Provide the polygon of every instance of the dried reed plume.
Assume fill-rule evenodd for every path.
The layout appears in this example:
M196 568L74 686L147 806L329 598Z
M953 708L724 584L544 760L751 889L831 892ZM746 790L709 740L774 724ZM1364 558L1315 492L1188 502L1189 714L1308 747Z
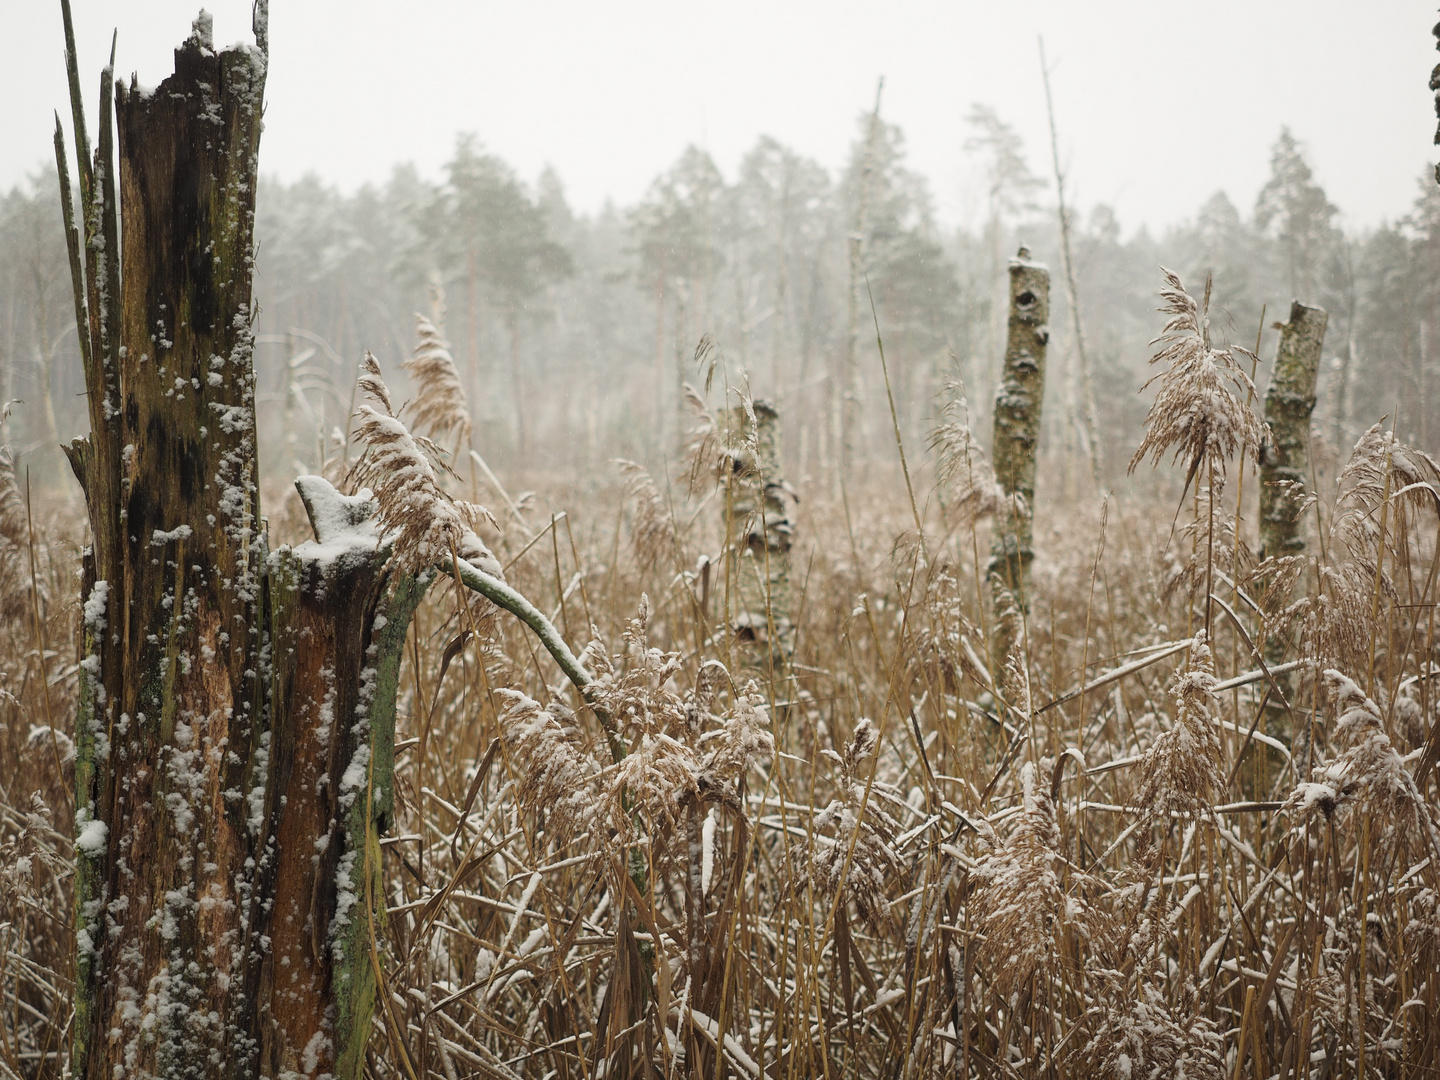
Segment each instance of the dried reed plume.
M1281 626L1300 623L1307 652L1321 664L1352 670L1368 667L1371 648L1378 634L1376 591L1392 601L1399 601L1392 570L1411 561L1418 513L1440 511L1440 465L1428 455L1404 444L1377 423L1360 436L1337 479L1337 495L1326 536L1328 558L1267 560L1255 574L1270 572L1277 581L1271 592L1287 590L1313 561L1321 586L1311 594L1302 596L1282 614Z
M610 715L629 751L616 765L607 786L606 803L610 826L622 836L631 834L636 817L646 823L653 849L658 853L674 840L682 804L696 793L701 766L697 753L686 741L690 728L687 703L667 685L681 668L681 654L650 647L646 639L650 613L648 598L643 593L636 617L628 621L624 634L631 662L622 655L610 656L598 638L590 643L582 655L596 678L586 691L590 700Z
M1214 1022L1190 1008L1178 1015L1166 1001L1163 976L1138 980L1138 993L1120 972L1102 972L1103 995L1096 1011L1102 1014L1105 1022L1081 1054L1085 1075L1114 1080L1222 1080L1226 1075L1224 1067L1224 1039Z
M689 491L694 493L700 490L707 481L715 481L723 475L724 454L722 440L716 417L708 408L702 395L687 382L683 387L685 405L692 416L692 425L687 432L685 453Z
M1261 442L1262 426L1247 402L1254 399L1254 384L1237 361L1236 354L1250 355L1237 345L1220 351L1211 347L1208 334L1208 311L1202 311L1174 273L1162 267L1167 286L1160 293L1164 303L1159 310L1171 317L1158 337L1149 344L1161 346L1149 362L1165 368L1146 383L1144 389L1158 379L1162 385L1145 418L1146 433L1129 466L1132 472L1148 454L1155 465L1169 452L1174 462L1183 458L1188 464L1187 484L1204 461L1221 468L1238 451L1254 457Z
M1215 667L1204 629L1197 632L1190 649L1188 670L1179 676L1171 692L1176 704L1174 723L1155 740L1140 763L1143 778L1136 798L1148 823L1168 830L1171 814L1193 819L1210 815L1216 794L1224 788L1222 754L1217 725L1211 714L1217 705Z
M24 553L29 545L29 517L25 501L20 492L14 460L9 445L0 446L0 616L13 620L22 619L30 611L32 580ZM42 605L49 599L49 592L42 580L36 594Z
M394 556L399 565L414 573L449 562L452 552L492 576L503 579L503 569L480 538L471 530L456 504L439 486L435 470L423 447L427 441L414 436L393 412L389 392L373 355L366 353L357 387L364 400L357 406L357 438L366 448L352 470L352 482L372 487L379 507L378 520L383 532L394 537Z
M976 959L985 967L1002 1000L1038 975L1044 981L1058 972L1066 931L1073 929L1085 934L1083 901L1067 896L1058 872L1063 861L1060 855L1060 836L1051 793L1037 787L1035 764L1027 761L1022 769L1023 812L1012 836L979 860L970 875L976 887L970 903L970 915L981 939Z
M1426 453L1402 443L1378 423L1361 435L1337 480L1338 494L1333 522L1333 536L1353 558L1372 573L1380 556L1382 520L1385 524L1384 540L1396 555L1404 558L1404 543L1409 538L1417 509L1433 511L1440 507L1440 463ZM1387 514L1379 513L1388 501Z
M511 764L517 772L517 799L530 813L544 813L548 830L561 846L568 837L597 823L598 803L594 790L600 768L590 754L577 743L573 714L559 701L543 706L522 692L510 688L496 691L509 704L501 718Z
M625 491L633 513L631 528L634 551L641 568L648 571L663 559L674 555L679 548L675 526L664 499L650 473L637 463L627 459L616 459L616 464L625 480Z
M401 364L416 383L417 395L412 404L412 427L426 431L434 439L443 443L468 441L472 430L472 420L467 407L462 383L447 343L431 320L416 313L417 344L413 355Z
M19 488L14 460L10 446L0 446L0 535L17 549L26 546L28 530L28 516L25 502Z
M1012 496L1001 487L985 454L973 435L969 421L964 386L958 379L948 379L942 391L941 420L930 433L929 448L935 457L937 484L951 492L950 508L962 527L1004 511L1013 498L1016 514L1028 514L1023 497L1018 493Z
M874 756L879 735L872 721L863 717L856 725L852 738L841 755L828 748L821 753L838 767L837 785L842 795L814 816L814 848L807 852L799 848L792 849L796 857L805 861L802 877L807 879L817 895L828 900L843 888L843 900L853 904L861 917L875 927L887 915L889 903L885 891L886 882L901 864L892 844L899 831L898 823L878 805L880 794L889 787L877 779L872 782L867 803L866 780L859 772L864 761Z
M775 747L768 704L758 685L752 680L735 698L733 706L723 718L720 727L702 735L702 742L712 744L703 762L702 777L708 787L718 787L741 778L752 769L761 769L773 763Z
M1334 668L1324 671L1323 682L1337 714L1333 735L1344 749L1337 758L1316 768L1312 780L1298 784L1284 806L1302 818L1318 809L1328 817L1344 810L1369 816L1372 842L1388 851L1397 843L1409 842L1415 850L1440 856L1440 837L1422 792L1385 731L1378 705L1352 680Z

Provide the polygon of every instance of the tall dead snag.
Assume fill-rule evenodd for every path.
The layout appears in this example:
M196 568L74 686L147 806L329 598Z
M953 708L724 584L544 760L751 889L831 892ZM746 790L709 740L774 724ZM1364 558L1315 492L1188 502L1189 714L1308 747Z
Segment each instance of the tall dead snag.
M719 420L730 466L726 478L725 520L728 558L727 569L731 599L731 629L745 649L744 661L752 670L780 675L794 648L791 620L790 566L793 526L788 514L793 492L782 478L780 464L780 420L778 411L766 401L725 410Z
M1429 88L1435 92L1435 110L1438 118L1440 115L1440 63L1433 69L1429 82ZM1436 48L1440 51L1440 22L1432 30L1432 34L1437 40ZM1435 145L1440 145L1440 124L1437 124L1437 130L1433 141ZM1440 164L1436 164L1435 169L1436 184L1440 184Z
M1049 337L1049 271L1044 265L1031 261L1029 249L1022 245L1009 265L1010 293L1007 339L1002 382L995 400L993 454L995 477L1007 496L1005 510L998 516L989 569L996 589L1008 591L1024 605L1033 550L1033 510L1035 477L1044 388L1046 354ZM995 662L1003 662L1009 642L999 642Z
M1316 401L1316 385L1327 318L1325 309L1305 305L1296 300L1292 304L1289 322L1282 325L1272 377L1264 402L1268 433L1259 452L1259 525L1261 558L1301 555L1305 549L1303 511L1309 479L1310 421ZM1283 763L1277 752L1252 742L1245 755L1252 764L1242 769L1241 778L1248 794L1263 799ZM1268 732L1290 743L1295 735L1292 715L1275 696L1267 703L1266 726ZM1263 645L1268 664L1280 664L1286 656L1288 644L1278 635L1268 634ZM1295 698L1295 673L1277 675L1276 685L1288 702ZM1290 596L1269 595L1269 606L1273 615L1288 604Z
M261 911L254 886L262 822L250 811L254 791L263 789L262 548L259 526L253 401L251 269L256 163L266 65L263 4L256 12L258 46L214 51L209 18L203 14L176 55L176 72L154 92L116 83L112 148L110 67L102 75L99 146L92 167L83 157L89 141L78 128L85 259L76 299L87 315L86 375L92 434L67 448L87 499L93 541L84 568L85 678L77 727L77 982L73 1069L76 1076L245 1074L256 1042L252 940ZM75 88L73 38L67 31L67 55ZM118 200L111 160L118 150Z
M87 500L93 542L85 557L81 700L77 722L77 967L72 1075L108 1080L116 1076L360 1076L376 994L375 934L382 913L378 836L392 815L395 687L405 633L426 583L395 568L381 543L369 494L347 498L316 477L298 481L317 541L268 554L258 502L252 325L253 216L267 44L264 0L255 12L256 46L215 51L205 14L176 54L176 71L154 91L118 85L113 141L109 67L102 80L99 145L92 163L78 93L72 101L81 195L81 225L70 203L63 135L57 128L56 145L90 409L91 434L66 448ZM70 14L63 0L72 91L78 87Z
M868 120L851 231L847 238L848 280L846 349L837 388L837 438L839 453L836 459L840 467L837 479L842 484L856 461L861 433L863 412L862 389L859 366L861 289L865 282L865 243L869 228L871 188L878 140L881 136L880 106L884 80L882 76L878 81L874 108Z
M1271 433L1260 453L1260 528L1262 557L1294 555L1304 550L1305 542L1300 511L1309 477L1309 454L1310 420L1316 401L1316 383L1327 318L1325 309L1306 305L1293 301L1289 322L1278 327L1281 332L1272 378L1265 398L1265 415Z

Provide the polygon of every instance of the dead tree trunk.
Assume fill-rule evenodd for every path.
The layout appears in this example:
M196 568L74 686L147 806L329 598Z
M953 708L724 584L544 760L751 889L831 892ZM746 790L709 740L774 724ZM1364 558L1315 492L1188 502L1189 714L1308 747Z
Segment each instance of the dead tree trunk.
M375 508L369 497L344 497L315 477L300 483L318 542L269 554L259 510L252 349L253 219L267 45L265 1L256 4L256 46L215 51L205 14L176 54L176 72L153 92L119 86L115 104L120 183L112 181L111 68L102 77L99 152L89 161L68 6L64 1L84 232L74 222L62 133L55 138L91 419L91 434L66 448L87 498L92 544L85 557L81 697L76 724L77 970L71 1075L106 1080L119 1076L360 1076L374 1002L380 916L378 835L391 815L395 695L401 647L423 585L392 570L369 519Z
M153 93L117 85L119 198L112 169L110 67L102 75L99 149L92 169L81 159L90 337L86 360L92 435L68 448L89 505L92 540L85 576L85 683L77 726L77 986L73 1068L75 1075L246 1073L256 1044L253 945L261 912L253 882L260 822L251 818L247 796L265 781L256 763L263 732L261 592L264 550L258 515L253 401L251 271L255 169L265 68L264 50L214 50L207 15L176 53L176 73Z
M372 521L376 506L367 495L343 496L319 476L296 481L317 540L275 552L268 588L273 718L263 812L268 843L265 855L268 945L260 962L259 1005L262 1023L259 1069L263 1076L360 1077L376 996L375 942L382 939L384 905L379 838L393 816L395 706L399 665L411 616L425 593L425 584L393 571Z
M1008 497L1006 508L998 518L989 569L996 589L1010 592L1023 607L1026 602L1029 568L1033 558L1033 526L1034 490L1044 388L1046 354L1049 337L1049 272L1045 266L1031 261L1028 249L1022 245L1009 265L1010 293L1007 342L1001 386L995 398L993 456L996 479ZM1003 663L1010 642L997 640L996 664Z
M848 264L847 333L843 366L836 390L837 395L838 488L846 483L858 457L863 423L863 398L859 364L861 288L865 281L865 247L869 226L871 186L875 164L876 144L880 136L880 109L883 76L878 82L874 109L869 120L861 164L852 229L847 239Z
M1294 555L1304 550L1305 542L1300 510L1309 480L1309 454L1310 420L1316 401L1316 383L1327 318L1326 310L1293 301L1289 322L1282 325L1273 374L1266 396L1265 413L1271 434L1261 452L1260 471L1260 524L1262 557Z
M1274 369L1264 404L1268 433L1260 452L1259 526L1262 558L1297 556L1305 551L1303 509L1310 480L1309 443L1311 418L1316 401L1316 383L1327 319L1325 309L1306 305L1293 300L1289 321L1281 326ZM1250 797L1265 798L1283 763L1278 754L1256 742L1247 748L1241 781ZM1306 743L1304 724L1297 733L1291 712L1273 697L1266 707L1266 731L1288 743ZM1290 649L1283 637L1267 633L1264 648L1268 664L1280 664ZM1277 675L1276 686L1288 701L1293 701L1297 682L1294 672ZM1271 594L1268 605L1272 615L1287 606L1291 597Z
M793 540L793 526L788 516L793 492L782 478L780 464L780 419L778 411L766 401L754 401L751 410L739 406L722 412L721 427L731 466L726 478L725 522L732 631L741 647L743 666L754 675L782 677L793 651L794 633L791 621L790 551Z

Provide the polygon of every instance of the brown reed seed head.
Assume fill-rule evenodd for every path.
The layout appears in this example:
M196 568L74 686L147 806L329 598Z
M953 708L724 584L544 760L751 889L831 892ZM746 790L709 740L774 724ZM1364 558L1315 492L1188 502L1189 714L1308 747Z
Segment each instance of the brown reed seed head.
M1166 283L1160 294L1163 302L1160 311L1170 316L1160 336L1150 343L1161 346L1149 362L1164 368L1141 388L1159 380L1160 389L1146 416L1144 438L1128 466L1132 472L1148 454L1156 465L1168 452L1174 461L1184 460L1192 474L1203 461L1219 467L1238 452L1255 458L1264 429L1248 403L1255 398L1253 382L1237 361L1236 354L1249 354L1235 346L1222 350L1212 349L1208 337L1208 313L1202 311L1174 273L1162 267Z
M545 707L520 691L502 688L496 691L508 705L500 718L510 760L516 771L517 797L524 810L545 814L548 828L560 847L570 835L596 825L600 806L596 791L600 768L590 753L577 742L573 715L559 701Z
M417 342L414 353L401 364L416 384L417 394L411 406L411 425L443 443L468 441L473 427L462 383L448 344L431 320L416 313Z
M886 796L895 797L894 788L878 779L869 784L869 800L866 799L867 777L861 773L865 762L874 756L879 734L870 718L860 718L842 754L827 748L820 753L838 767L840 795L814 816L813 846L798 845L790 850L798 868L793 878L797 886L807 881L817 896L828 900L843 889L843 901L854 905L861 918L874 927L880 926L890 909L885 884L901 864L892 844L899 831L898 822L880 806Z
M21 493L12 452L8 445L0 446L0 536L16 548L25 546L28 533L28 516L25 502Z
M1179 676L1171 692L1176 707L1173 725L1157 737L1140 762L1142 781L1136 798L1148 823L1167 830L1172 814L1191 819L1209 816L1216 796L1224 787L1223 760L1217 725L1212 715L1217 705L1214 689L1216 684L1215 669L1205 630L1200 630L1191 645L1188 670Z
M940 423L930 432L929 448L934 455L937 484L949 492L949 508L961 528L1005 511L1013 498L1017 515L1029 513L1022 494L1007 494L997 481L993 468L970 428L963 383L953 379L948 381L943 392Z
M1012 835L978 861L971 875L976 887L970 903L970 916L981 940L977 960L985 966L1003 999L1038 975L1052 976L1061 962L1061 929L1068 924L1081 923L1082 902L1067 897L1058 875L1060 838L1053 801L1042 785L1037 784L1035 763L1026 761L1021 771L1023 810Z
M503 569L480 538L474 533L452 499L439 486L436 473L423 444L392 411L389 391L372 354L365 354L358 388L365 399L356 409L357 435L365 450L352 470L352 481L372 488L378 504L381 531L394 537L394 557L399 565L414 573L448 562L453 552L485 572L503 580Z
M1322 678L1336 717L1333 732L1336 742L1344 748L1338 757L1316 767L1311 780L1298 784L1287 799L1284 807L1296 815L1297 824L1317 810L1328 816L1347 810L1354 828L1357 814L1368 815L1371 842L1384 851L1406 848L1418 855L1440 851L1440 834L1431 811L1414 778L1386 732L1379 707L1353 680L1334 668L1326 670Z
M663 496L649 472L636 462L626 459L616 459L616 464L625 480L625 491L632 510L631 532L635 556L642 569L649 570L665 558L673 558L677 550L677 538L674 524Z

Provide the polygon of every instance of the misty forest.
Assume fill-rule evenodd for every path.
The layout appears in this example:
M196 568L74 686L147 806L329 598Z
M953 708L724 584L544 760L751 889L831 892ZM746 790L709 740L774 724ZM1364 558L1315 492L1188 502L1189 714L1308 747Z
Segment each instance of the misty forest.
M1161 231L1123 232L1111 207L1075 204L1057 144L1025 144L998 99L960 108L965 153L985 183L978 225L944 224L878 88L856 107L848 162L834 170L762 136L731 175L691 145L632 203L579 213L554 169L530 179L467 133L436 176L405 165L374 187L270 179L261 132L270 41L265 0L255 4L253 43L218 49L203 11L159 88L79 67L68 0L55 19L72 89L30 177L0 204L0 1078L840 1078L1404 1078L1440 1075L1440 646L1440 460L1440 183L1427 171L1402 219L1346 230L1292 130L1275 130L1264 184L1252 206L1218 193Z

